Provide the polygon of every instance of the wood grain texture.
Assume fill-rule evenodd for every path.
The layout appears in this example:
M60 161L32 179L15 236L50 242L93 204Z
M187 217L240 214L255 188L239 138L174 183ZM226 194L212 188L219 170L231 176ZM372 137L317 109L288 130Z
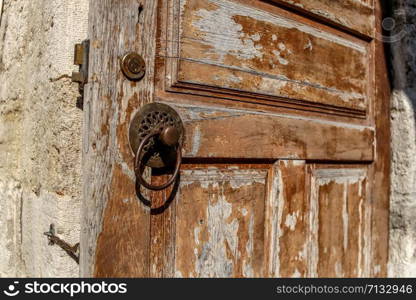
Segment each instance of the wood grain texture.
M330 168L322 166L311 166L310 201L311 210L310 223L311 236L310 255L310 264L309 275L313 277L364 277L369 276L369 255L371 247L371 242L369 238L371 230L371 210L368 197L368 176L366 168L344 168L334 165Z
M372 127L356 126L345 123L329 122L317 119L311 119L294 116L262 113L240 110L222 109L211 107L180 105L168 103L177 110L186 126L183 156L191 158L242 158L273 159L280 158L326 160L369 161L373 160L373 149L374 133Z
M310 252L309 248L310 236L310 205L308 197L308 192L306 166L305 161L296 161L280 160L277 164L278 170L276 179L278 183L278 215L277 219L279 225L277 233L278 244L275 249L278 262L275 273L278 277L307 277L309 273L309 268Z
M150 196L152 209L151 210L150 234L151 238L150 249L150 270L149 277L156 278L169 278L174 277L175 273L173 262L173 257L175 256L176 226L175 222L176 218L176 202L174 198L177 192L177 181L176 185L171 186L164 190L156 192L152 192ZM163 174L154 173L151 180L153 185L160 185L168 180L168 178L172 174Z
M314 106L341 108L357 114L365 114L368 102L367 95L368 73L368 51L367 44L359 40L334 34L318 26L305 23L283 15L281 11L269 12L249 5L250 1L235 2L222 0L199 1L195 0L181 0L180 3L174 0L171 10L171 22L166 25L173 30L167 31L173 35L166 38L172 45L168 46L167 60L168 68L167 79L171 87L186 87L195 89L221 92L265 99L278 103L285 99ZM180 19L179 28L175 31L177 19Z
M375 22L374 13L374 0L269 0L275 3L286 5L290 7L318 17L322 19L351 31L357 33L370 37L374 37L374 26Z
M138 1L134 0L116 1L90 1L89 36L91 44L90 57L89 83L86 89L84 109L84 157L83 161L84 179L84 194L81 245L81 275L103 277L133 277L148 276L149 264L149 231L150 217L149 209L137 198L135 188L135 176L133 170L133 159L128 140L128 127L134 113L144 104L153 101L153 69L155 42L156 1ZM129 51L136 51L144 56L147 66L146 75L142 81L135 83L128 81L120 72L120 57Z
M374 82L375 88L374 93L377 100L374 105L376 130L376 159L372 169L373 173L373 184L372 205L373 212L372 225L372 263L371 276L376 277L387 277L388 252L389 246L389 206L390 184L391 152L390 144L391 140L390 135L390 112L391 84L389 78L387 62L388 58L385 51L385 46L380 40L374 40L373 44L374 50L373 62L375 65L375 73ZM382 22L382 8L380 0L376 0L376 30L381 36L382 32L381 20Z
M175 219L176 231L175 255L173 264L175 271L175 277L264 277L264 254L265 248L264 231L266 227L265 212L267 177L268 169L254 168L247 166L232 165L228 167L214 166L206 168L193 168L182 171L179 192L176 201L176 214Z

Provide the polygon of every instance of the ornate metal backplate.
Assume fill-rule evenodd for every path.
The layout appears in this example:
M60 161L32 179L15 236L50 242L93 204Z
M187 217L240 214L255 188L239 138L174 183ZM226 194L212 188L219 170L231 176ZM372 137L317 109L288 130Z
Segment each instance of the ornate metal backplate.
M130 145L133 152L135 155L142 140L149 134L155 130L161 130L169 126L173 126L179 131L179 145L182 142L184 129L183 128L183 124L177 112L167 105L159 103L151 103L143 106L141 110L134 117L130 125L129 135ZM144 159L144 165L154 168L160 168L169 166L175 163L176 155L176 150L170 147L163 145L157 138L153 138L144 146L141 159Z

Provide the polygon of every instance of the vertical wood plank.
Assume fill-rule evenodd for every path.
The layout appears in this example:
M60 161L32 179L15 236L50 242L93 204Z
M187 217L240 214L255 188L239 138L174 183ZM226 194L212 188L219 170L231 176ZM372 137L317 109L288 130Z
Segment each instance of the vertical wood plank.
M149 276L153 278L167 278L174 277L174 263L175 233L176 225L175 221L176 213L176 202L175 198L177 191L177 187L178 181L173 185L164 190L151 193L151 207L150 236L151 240L150 247L150 267ZM156 185L160 185L167 181L171 175L162 175L152 174L152 184Z
M387 276L388 249L389 247L389 210L391 149L390 148L390 107L391 87L388 75L387 57L385 51L385 46L382 41L374 40L375 54L373 60L375 64L375 105L374 109L375 113L376 137L375 154L376 158L373 167L373 177L372 212L372 268L370 276L375 277L383 277ZM376 0L376 30L381 36L382 32L382 28L381 24L383 16L382 9L382 1Z
M279 246L280 274L281 277L306 277L308 270L308 238L310 233L309 222L309 201L306 190L306 182L305 161L280 161L280 174L282 183L279 200L280 220Z
M130 149L128 138L129 123L135 113L143 104L153 101L153 66L155 53L156 17L157 1L135 0L118 1L114 0L98 1L90 0L89 37L91 43L90 56L89 83L86 88L84 111L83 153L84 193L82 216L81 251L81 276L114 277L132 277L147 276L149 267L149 209L136 197L135 178L133 170L133 154ZM141 54L146 62L146 75L140 82L134 83L127 80L120 71L119 60L127 51L135 51Z
M308 273L308 261L309 227L309 200L307 196L306 175L306 168L305 161L285 160L280 160L272 167L272 173L269 177L269 192L268 203L266 213L266 235L265 242L270 250L265 253L271 253L270 257L266 260L266 264L269 265L269 272L268 276L275 277L305 277Z

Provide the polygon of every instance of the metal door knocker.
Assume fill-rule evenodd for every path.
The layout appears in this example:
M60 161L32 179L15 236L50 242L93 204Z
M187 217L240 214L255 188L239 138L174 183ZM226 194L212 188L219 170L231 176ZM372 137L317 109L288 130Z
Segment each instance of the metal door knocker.
M144 106L136 115L133 119L130 127L129 134L130 143L133 153L135 153L135 174L140 184L150 190L161 190L171 185L175 180L178 175L182 159L181 149L184 131L182 122L177 112L167 105L159 103L152 103ZM143 178L143 174L144 166L155 168L163 168L172 166L175 162L175 168L173 174L167 182L158 186L150 184Z

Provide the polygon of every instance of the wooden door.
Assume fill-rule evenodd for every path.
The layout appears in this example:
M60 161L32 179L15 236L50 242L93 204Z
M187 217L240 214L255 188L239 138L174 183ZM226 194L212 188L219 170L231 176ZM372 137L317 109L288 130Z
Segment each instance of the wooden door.
M84 155L84 201L81 246L81 273L85 276L112 277L329 277L386 276L388 238L389 148L389 88L382 44L376 38L380 33L381 8L378 1L368 0L159 0L108 1L90 2L90 71L85 100ZM133 163L134 157L127 138L130 122L143 105L151 102L166 103L177 111L185 124L185 138L180 176L174 186L161 192L137 191ZM131 82L120 71L120 58L128 51L140 53L146 61L146 75L140 82ZM152 170L152 183L160 183L170 175Z

